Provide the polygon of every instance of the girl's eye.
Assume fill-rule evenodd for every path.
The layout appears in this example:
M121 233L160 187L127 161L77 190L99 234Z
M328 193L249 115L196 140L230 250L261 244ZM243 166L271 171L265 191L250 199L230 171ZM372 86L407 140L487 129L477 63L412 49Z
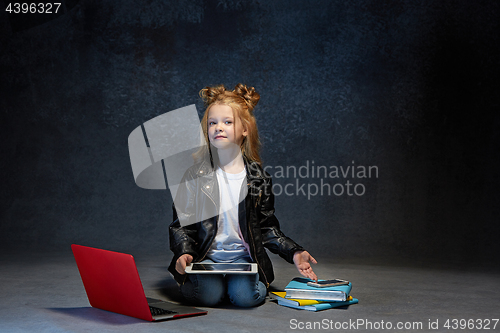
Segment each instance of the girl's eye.
M233 122L229 121L224 122L228 125L233 124L231 123Z
M211 126L215 124L212 120L211 122L209 122L210 127Z

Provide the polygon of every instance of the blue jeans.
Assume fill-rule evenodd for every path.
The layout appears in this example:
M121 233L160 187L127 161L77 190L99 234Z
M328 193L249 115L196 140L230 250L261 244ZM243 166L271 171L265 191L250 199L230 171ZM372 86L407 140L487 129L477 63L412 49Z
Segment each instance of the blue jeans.
M266 287L259 279L258 274L198 274L189 274L185 283L180 288L181 293L187 300L196 305L209 307L214 306L222 302L227 293L232 304L241 307L252 307L263 303L267 293ZM241 262L248 262L244 260L237 260L236 263ZM214 262L208 259L202 262Z

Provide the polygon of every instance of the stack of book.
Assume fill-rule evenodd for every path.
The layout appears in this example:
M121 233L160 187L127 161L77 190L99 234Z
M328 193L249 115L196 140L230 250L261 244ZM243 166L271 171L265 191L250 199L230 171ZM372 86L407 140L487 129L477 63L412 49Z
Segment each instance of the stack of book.
M352 288L352 283L330 287L319 288L306 285L312 280L305 278L294 278L285 288L285 292L271 292L272 296L276 299L279 305L285 306L298 309L302 309L312 311L319 311L358 303L358 299L354 298L349 295Z

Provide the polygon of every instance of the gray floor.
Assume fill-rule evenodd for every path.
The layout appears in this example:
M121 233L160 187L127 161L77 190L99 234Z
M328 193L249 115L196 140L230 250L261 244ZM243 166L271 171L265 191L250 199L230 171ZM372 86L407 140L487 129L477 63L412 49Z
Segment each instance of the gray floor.
M480 269L453 267L425 267L416 265L363 263L355 260L334 262L317 258L320 263L314 268L320 278L338 277L348 279L353 283L352 295L359 299L359 303L344 309L333 309L315 313L282 307L269 300L262 306L250 309L240 309L227 305L209 310L209 315L172 321L152 323L96 309L90 307L75 263L71 253L62 253L27 255L13 254L0 256L0 332L267 332L283 332L314 331L314 326L309 330L307 325L316 325L317 331L346 331L365 330L371 326L374 330L381 331L392 323L393 330L398 332L425 331L478 331L479 324L487 324L486 319L500 318L500 274L491 269ZM150 258L135 256L144 288L147 296L177 301L181 300L174 284L166 270L167 256ZM295 268L278 257L273 256L277 278L272 286L277 289L283 288L292 277L297 276ZM453 319L474 319L474 329L460 329L460 322L456 322L457 329L446 329L444 325L449 318L449 325L454 325ZM398 321L414 328L395 329ZM429 330L429 321L434 323L438 320L438 330ZM335 325L343 325L345 329L335 329ZM488 324L492 330L495 321ZM495 328L500 331L500 323Z

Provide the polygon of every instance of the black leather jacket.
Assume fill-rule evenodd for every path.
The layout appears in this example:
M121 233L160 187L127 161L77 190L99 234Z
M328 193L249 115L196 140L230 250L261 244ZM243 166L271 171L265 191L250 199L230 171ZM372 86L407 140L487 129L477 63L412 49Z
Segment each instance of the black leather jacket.
M176 261L182 254L189 254L193 256L193 262L199 262L204 259L216 235L218 216L210 213L218 212L214 198L218 198L218 183L214 173L209 163L203 162L190 168L186 173L176 196L186 196L180 200L176 200L177 204L182 201L187 206L180 209L183 218L196 222L182 227L179 221L175 207L173 207L173 221L169 228L170 248L173 252L174 256L168 269L173 275L176 281L183 284L187 275L178 274L175 268ZM239 205L239 219L240 227L244 240L249 246L251 258L258 264L259 278L268 287L274 279L274 275L271 261L264 248L268 248L273 253L278 254L288 262L293 264L293 253L304 249L281 232L278 220L274 214L274 196L272 192L272 178L255 162L249 161L244 157L247 174L247 183L248 193L243 201ZM207 213L214 217L200 221L197 217L202 215ZM196 193L200 193L197 198L192 198ZM195 191L194 186L202 191Z

